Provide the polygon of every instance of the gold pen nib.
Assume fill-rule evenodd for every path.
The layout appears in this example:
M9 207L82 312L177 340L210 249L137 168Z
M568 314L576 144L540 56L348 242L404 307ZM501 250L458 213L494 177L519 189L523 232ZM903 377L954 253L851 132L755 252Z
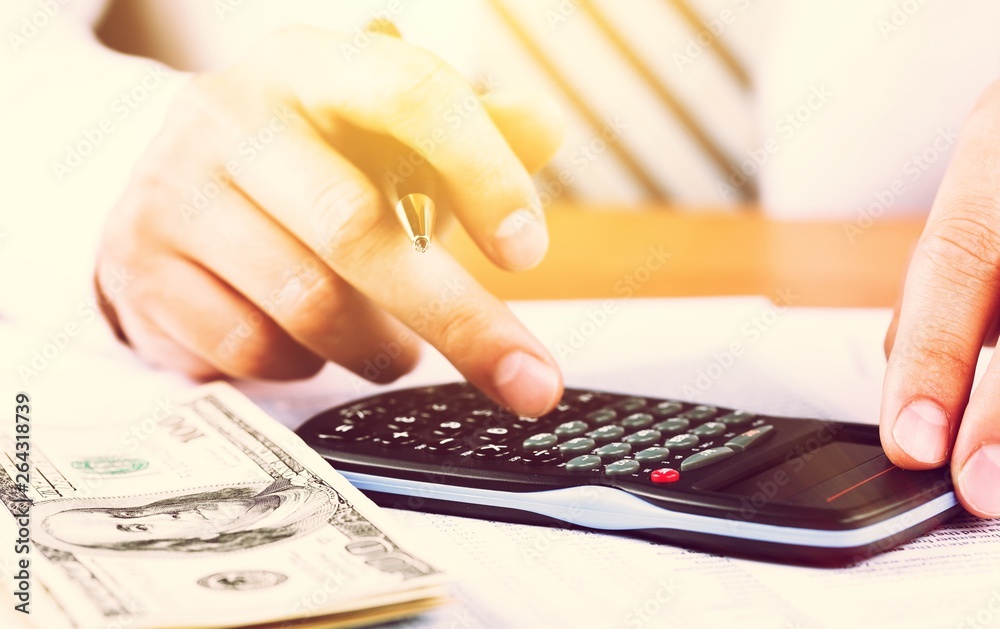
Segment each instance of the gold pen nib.
M395 208L397 215L405 229L416 251L423 253L428 249L434 226L435 208L433 200L425 194L413 193L404 196L397 202Z

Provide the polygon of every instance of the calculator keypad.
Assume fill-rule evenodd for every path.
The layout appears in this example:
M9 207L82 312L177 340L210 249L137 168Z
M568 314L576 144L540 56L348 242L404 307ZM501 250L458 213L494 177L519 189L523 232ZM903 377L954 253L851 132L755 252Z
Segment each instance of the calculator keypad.
M737 456L773 436L777 430L768 421L748 412L682 402L568 389L556 410L541 418L520 417L498 407L466 383L394 392L328 411L318 418L315 438L335 449L373 453L384 449L386 458L405 459L407 454L457 466L470 465L547 474L593 475L654 485L676 482L683 475Z

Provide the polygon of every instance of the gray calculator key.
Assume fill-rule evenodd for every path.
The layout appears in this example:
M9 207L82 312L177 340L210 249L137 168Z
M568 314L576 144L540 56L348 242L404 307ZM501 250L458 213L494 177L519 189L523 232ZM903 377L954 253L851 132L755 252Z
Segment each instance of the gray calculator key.
M650 447L637 452L634 456L635 460L643 464L655 464L660 462L669 457L670 452L668 448L655 446L657 447Z
M605 466L604 471L606 475L613 476L631 474L638 472L641 466L637 461L626 459L613 462Z
M690 427L690 421L682 418L672 418L660 422L654 425L653 429L657 430L666 435L673 435L685 432Z
M621 426L613 425L606 426L603 426L587 433L587 436L599 442L607 442L614 441L621 438L625 434L625 430Z
M537 450L549 448L558 442L556 435L549 433L538 433L527 438L523 441L522 446L525 450Z
M632 448L629 444L620 442L612 442L595 449L594 453L604 459L613 460L620 459L631 454Z
M660 416L671 416L680 413L683 408L682 404L678 402L668 401L664 401L657 403L652 412Z
M774 427L770 425L764 425L749 430L730 439L725 446L737 451L743 451L752 447L762 442L774 434Z
M644 428L653 422L653 416L647 413L634 413L624 418L620 423L623 426L627 428Z
M612 422L617 418L617 414L614 410L608 409L600 409L587 414L584 418L587 422L598 426L608 424Z
M653 429L644 429L627 436L623 440L624 442L636 447L642 447L652 445L658 443L662 437L661 432Z
M638 397L628 397L614 404L615 408L627 413L635 411L642 408L647 405L646 399Z
M691 433L699 436L712 437L717 436L727 431L729 427L725 424L720 422L707 422L691 430Z
M569 421L561 424L554 429L554 434L561 437L577 437L585 433L589 428L588 424L582 421Z
M713 417L717 414L718 410L716 407L708 405L698 405L689 410L681 415L685 418L697 420L704 420Z
M738 410L729 413L717 419L717 421L730 425L742 425L750 422L755 418L754 414L742 410Z
M578 437L565 442L559 445L558 447L560 451L567 455L572 455L588 453L596 446L595 440L583 437Z
M681 449L685 449L693 447L699 443L699 437L689 433L676 435L667 440L664 444L667 448Z
M587 454L585 455L577 456L566 463L566 470L569 472L585 472L595 470L601 466L602 462L600 457L595 455Z
M728 458L737 452L729 447L715 447L693 454L682 461L681 466L681 471L688 471L708 466Z

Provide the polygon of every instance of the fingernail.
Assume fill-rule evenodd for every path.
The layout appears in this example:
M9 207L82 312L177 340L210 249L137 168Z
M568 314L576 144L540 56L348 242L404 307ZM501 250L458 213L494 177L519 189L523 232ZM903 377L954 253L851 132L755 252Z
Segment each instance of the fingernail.
M949 437L948 422L944 411L934 403L926 400L919 400L910 403L900 412L892 429L892 433L897 445L916 461L927 464L942 464L947 457Z
M959 486L966 502L981 514L987 517L1000 517L1000 459L1000 445L985 445L979 447L967 461L959 475Z
M549 239L540 202L536 202L531 208L525 208L514 211L503 219L497 228L495 234L497 252L506 267L512 270L525 270L536 266L542 259L547 251Z
M516 413L527 416L539 416L553 406L559 393L559 376L553 369L536 358L520 350L515 350L505 355L498 364L494 374L494 385L504 402Z

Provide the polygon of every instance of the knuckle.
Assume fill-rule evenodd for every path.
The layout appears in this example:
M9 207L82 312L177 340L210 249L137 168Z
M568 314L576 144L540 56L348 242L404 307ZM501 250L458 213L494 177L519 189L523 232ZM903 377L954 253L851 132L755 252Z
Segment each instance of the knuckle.
M234 339L232 331L221 341L214 355L214 361L223 373L233 376L246 378L288 380L308 377L318 372L325 363L323 359L313 354L301 346L273 321L258 311L253 311L245 319L260 317L250 333L243 333Z
M894 360L900 359L905 361L907 370L925 384L927 389L952 383L956 374L966 374L975 368L978 352L970 353L968 339L957 331L941 326L925 329L916 339L909 339L909 350L893 356Z
M161 255L152 256L142 251L140 243L124 243L116 238L115 245L100 252L101 260L96 269L96 279L106 301L116 308L126 308L138 313L147 313L163 306L163 283L172 279L164 267Z
M404 64L402 70L407 79L401 83L401 93L418 96L423 96L443 87L450 87L454 82L455 75L450 66L439 57L426 51L421 51L411 55L409 61Z
M440 58L425 50L412 48L405 58L394 64L396 75L396 84L395 97L385 101L385 106L390 109L383 114L388 118L395 121L412 118L417 112L424 111L436 103L447 102L461 95L474 95L473 91L453 68Z
M180 188L172 176L165 172L158 160L154 159L143 159L136 165L129 188L129 192L136 192L143 199L170 199L176 196Z
M443 314L439 322L437 334L438 338L438 347L445 356L450 357L466 352L472 347L476 346L494 327L494 323L485 311L475 308L458 306Z
M258 311L249 312L241 321L240 326L246 320L256 320L259 316L259 323L246 333L231 332L222 339L215 354L222 370L231 375L242 377L265 377L271 372L275 359L284 346L285 337L276 326L267 319L266 315Z
M513 192L521 194L520 182L513 178L498 176L499 173L509 172L507 155L498 152L479 156L477 160L466 169L465 175L469 189L483 191L484 195L495 195L501 197L509 197ZM542 207L538 205L530 210L541 212ZM526 173L524 176L530 186L530 178Z
M176 216L177 212L166 212L160 211L172 205L179 205L185 198L182 185L176 176L157 159L151 157L140 161L133 173L133 179L123 200L126 206L131 208L135 218L137 228L150 233L156 233L165 218Z
M289 330L294 330L296 334L312 338L317 337L328 336L332 328L345 321L348 313L348 286L342 279L328 272L318 271L305 275L293 276L284 283L275 304L277 317Z
M148 257L150 247L155 245L155 241L149 237L151 233L155 238L156 232L151 232L144 227L150 220L141 216L141 207L134 203L124 204L120 201L108 221L104 224L99 246L99 258L98 271L105 267L133 264Z
M995 199L987 197L967 197L958 201L948 216L938 220L921 245L922 252L934 271L957 284L964 284L970 288L980 288L985 284L995 285L1000 261L1000 226L994 224L1000 214L1000 206Z
M321 255L325 258L335 260L342 256L355 254L359 250L372 245L373 237L381 221L381 208L383 201L377 192L369 186L347 179L338 179L327 182L313 196L310 205L318 240L315 244L319 247Z
M141 159L134 169L127 187L116 204L113 213L113 219L106 222L105 227L106 241L119 250L127 252L132 258L148 255L149 247L155 243L175 242L186 235L189 220L184 210L190 202L189 194L175 173L159 159L148 155Z

